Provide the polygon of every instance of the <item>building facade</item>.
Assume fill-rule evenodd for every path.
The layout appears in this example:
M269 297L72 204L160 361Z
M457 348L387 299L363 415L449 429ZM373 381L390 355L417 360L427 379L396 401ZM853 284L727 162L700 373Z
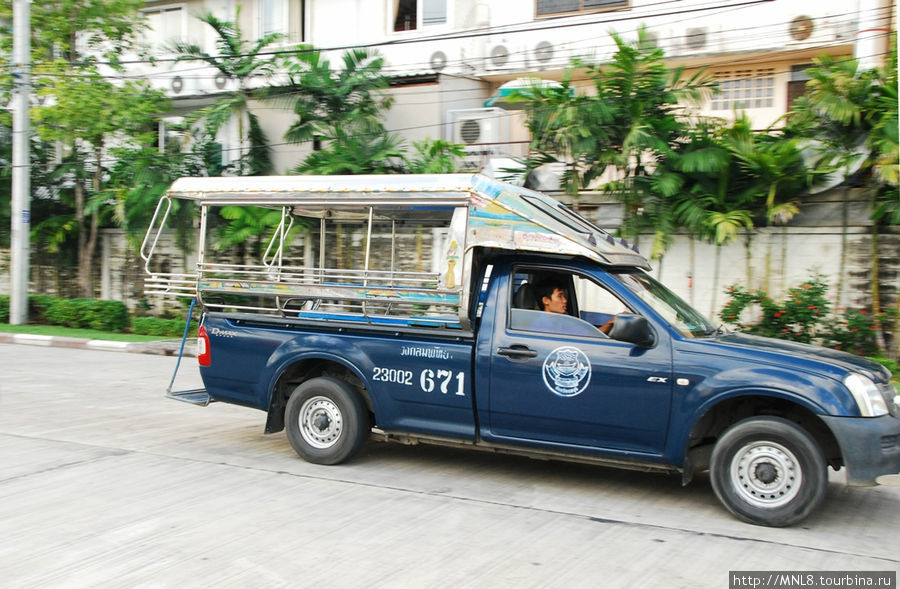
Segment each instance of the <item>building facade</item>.
M896 3L892 0L611 0L244 0L187 0L183 2L149 0L144 8L150 27L145 37L157 63L132 65L133 74L145 76L174 99L173 117L182 116L231 90L234 82L199 62L175 61L169 48L173 39L193 41L215 55L215 33L196 17L207 10L222 19L238 22L249 41L275 31L285 36L268 50L287 50L299 43L311 44L337 65L344 48L363 46L379 51L385 58L385 72L394 80L390 91L396 102L387 116L386 128L412 141L427 138L444 139L467 145L469 167L480 168L492 158L523 155L529 139L519 112L492 106L502 86L523 79L560 80L574 57L603 64L616 51L610 32L635 40L638 29L645 26L649 41L664 50L669 65L703 69L718 81L723 92L699 106L699 114L731 119L737 109L745 111L757 129L776 126L805 86L807 68L817 56L825 54L839 59L854 57L870 67L882 63L887 55L889 31L896 29ZM293 116L291 112L270 103L253 105L273 146L276 173L295 167L311 147L286 143L282 137ZM235 159L242 148L235 123L221 131L224 160ZM574 83L586 85L575 72Z

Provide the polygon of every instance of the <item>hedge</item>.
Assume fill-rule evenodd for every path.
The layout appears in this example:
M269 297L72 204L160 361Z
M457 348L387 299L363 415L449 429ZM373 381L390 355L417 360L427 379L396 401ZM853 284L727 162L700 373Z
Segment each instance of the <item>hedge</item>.
M83 298L75 299L61 299L46 295L29 295L29 324L45 324L110 332L130 332L135 334L179 338L184 335L185 319L166 319L154 317L131 317L125 305L119 301L101 300ZM9 315L10 295L0 295L0 323L6 322ZM196 338L198 323L195 317L188 335Z
M44 316L49 323L74 328L82 328L112 332L124 332L130 327L130 318L126 305L120 301L100 300L84 298L76 299L53 299L45 310Z
M164 319L152 317L135 317L132 321L132 332L136 334L157 336L174 337L182 337L184 332L185 324L185 320L179 319ZM192 325L188 336L195 337L197 330L197 322L192 320Z

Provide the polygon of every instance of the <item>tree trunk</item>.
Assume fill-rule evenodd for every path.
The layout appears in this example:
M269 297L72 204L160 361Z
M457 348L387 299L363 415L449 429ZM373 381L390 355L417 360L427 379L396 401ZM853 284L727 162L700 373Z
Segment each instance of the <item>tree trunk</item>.
M840 265L838 277L837 288L834 312L836 316L839 308L843 306L844 293L845 287L845 278L847 263L848 225L849 209L848 198L849 188L845 188L842 192L842 222L841 235L840 258Z
M695 306L695 291L694 287L695 267L695 240L693 236L689 234L689 277L688 275L689 283L688 282L689 290L689 303L693 306Z
M77 178L74 184L75 206L75 214L78 227L77 252L77 283L79 296L86 297L90 296L91 291L89 261L86 257L88 238L88 230L85 218L85 188L83 179Z
M712 296L709 317L715 320L716 314L716 307L718 290L719 286L718 286L720 274L720 267L722 246L717 244L716 249L714 272L712 290Z
M876 344L880 350L885 350L885 341L881 319L880 275L879 246L879 237L877 221L872 224L872 239L871 244L872 260L871 271L872 293L872 310L874 326L874 332Z
M752 243L753 235L752 231L747 231L745 238L745 272L747 289L750 290L754 288L753 279L752 250Z

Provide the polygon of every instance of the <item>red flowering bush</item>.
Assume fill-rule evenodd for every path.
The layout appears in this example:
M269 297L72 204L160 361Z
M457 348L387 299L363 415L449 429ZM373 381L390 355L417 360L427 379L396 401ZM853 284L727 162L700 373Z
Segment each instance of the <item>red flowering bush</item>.
M739 285L731 286L726 290L729 300L718 315L721 320L749 333L809 343L817 339L823 333L823 326L819 324L827 317L830 311L830 305L825 295L828 288L821 275L815 275L800 286L790 289L783 303L778 303L762 290L748 291Z
M899 324L900 303L888 304L880 314L874 314L868 309L850 308L840 309L832 315L830 305L826 296L828 288L821 275L813 275L810 279L789 291L783 302L777 303L763 290L749 291L738 285L729 287L725 292L729 299L718 316L721 320L744 332L760 335L817 344L866 356L874 356L880 354L875 331L881 327L889 332Z
M828 340L824 345L857 354L869 356L877 354L879 350L876 343L875 332L877 328L876 321L876 316L864 310L852 308L842 310L841 315L837 316L828 335Z

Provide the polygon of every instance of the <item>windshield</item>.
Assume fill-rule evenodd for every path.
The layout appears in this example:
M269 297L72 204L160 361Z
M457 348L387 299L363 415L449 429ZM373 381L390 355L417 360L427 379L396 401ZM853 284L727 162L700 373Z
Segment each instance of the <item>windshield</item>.
M618 274L612 274L616 279L648 305L681 334L688 337L694 337L710 335L716 331L716 327L707 319L664 285L642 271L631 271Z

